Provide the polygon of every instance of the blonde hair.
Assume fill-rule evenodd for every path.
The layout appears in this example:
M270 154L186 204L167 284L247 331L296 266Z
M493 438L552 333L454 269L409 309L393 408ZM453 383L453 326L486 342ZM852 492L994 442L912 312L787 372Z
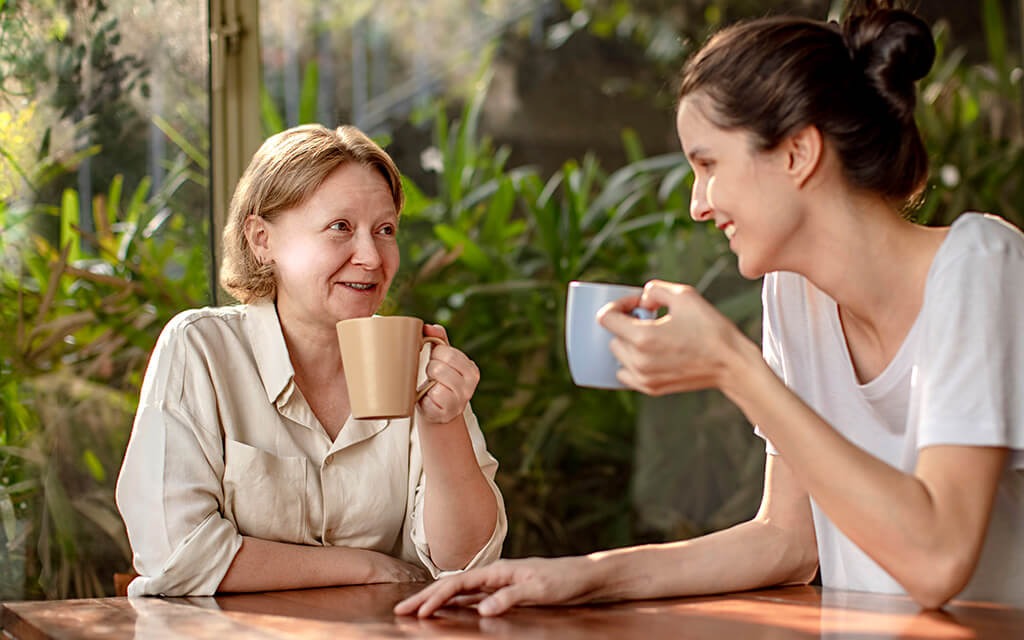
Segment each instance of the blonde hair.
M344 164L353 162L380 172L388 183L397 212L401 211L404 201L399 171L390 156L358 128L345 125L332 130L320 125L300 125L271 136L259 148L240 179L231 201L223 234L224 255L220 272L220 284L241 303L276 298L276 282L272 266L261 264L250 246L245 234L245 224L249 216L258 216L271 222L280 212L299 205L312 195L330 173Z

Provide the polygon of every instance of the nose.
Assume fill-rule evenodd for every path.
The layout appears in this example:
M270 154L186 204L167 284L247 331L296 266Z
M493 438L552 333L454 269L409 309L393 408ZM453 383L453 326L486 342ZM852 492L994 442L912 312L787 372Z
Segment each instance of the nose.
M381 254L372 235L369 231L356 233L353 239L354 246L351 262L368 270L378 269L382 263Z
M710 204L708 194L708 190L703 180L695 179L691 194L690 207L690 214L692 219L699 222L707 221L713 218L713 210Z

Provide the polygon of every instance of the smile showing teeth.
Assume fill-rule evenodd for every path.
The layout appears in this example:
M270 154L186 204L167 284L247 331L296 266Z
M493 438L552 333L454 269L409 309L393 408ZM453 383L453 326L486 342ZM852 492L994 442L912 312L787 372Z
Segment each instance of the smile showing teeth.
M734 225L730 224L723 229L723 231L727 239L731 240L736 233L736 229Z
M364 283L347 282L341 283L345 286L353 289L361 291L365 291L374 288L375 285L371 283Z

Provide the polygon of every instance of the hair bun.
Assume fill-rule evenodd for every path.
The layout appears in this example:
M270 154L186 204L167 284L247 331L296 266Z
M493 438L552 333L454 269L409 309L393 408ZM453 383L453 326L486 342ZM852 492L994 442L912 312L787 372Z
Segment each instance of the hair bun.
M916 101L915 82L925 76L931 68L936 54L935 45L929 28L923 21L911 13L899 10L880 10L850 17L842 26L842 34L855 65L863 70L869 83L882 97L902 121L913 117Z

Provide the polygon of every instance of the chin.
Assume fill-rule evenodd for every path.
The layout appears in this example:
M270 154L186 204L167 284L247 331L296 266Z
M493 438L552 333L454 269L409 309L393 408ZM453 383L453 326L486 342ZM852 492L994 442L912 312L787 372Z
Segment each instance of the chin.
M743 277L749 280L755 280L763 276L770 271L770 270L751 261L740 258L738 261L738 270Z

